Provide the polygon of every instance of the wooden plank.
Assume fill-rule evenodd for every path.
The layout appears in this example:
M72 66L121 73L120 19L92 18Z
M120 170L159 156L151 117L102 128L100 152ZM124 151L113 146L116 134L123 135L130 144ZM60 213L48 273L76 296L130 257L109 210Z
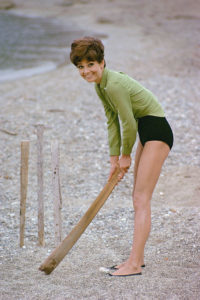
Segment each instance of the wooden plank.
M55 245L57 246L62 240L62 224L61 211L62 205L61 190L60 185L59 166L59 145L58 141L52 141L51 147L52 159L52 186L53 192L54 212L54 219L55 239Z
M111 193L115 186L118 182L118 176L120 172L120 169L118 168L113 175L109 182L108 182L95 200L78 223L67 236L60 244L47 258L41 265L39 269L47 274L49 274L53 271L66 255L77 241L86 229L96 215L103 205Z
M37 132L37 169L38 189L38 243L40 246L44 246L45 242L44 241L44 206L43 187L43 140L44 125L40 124L38 124L37 126L36 124Z
M24 245L24 235L25 223L26 203L27 196L28 176L28 170L29 150L29 142L28 140L26 141L22 141L21 144L21 158L20 177L20 247L23 247Z

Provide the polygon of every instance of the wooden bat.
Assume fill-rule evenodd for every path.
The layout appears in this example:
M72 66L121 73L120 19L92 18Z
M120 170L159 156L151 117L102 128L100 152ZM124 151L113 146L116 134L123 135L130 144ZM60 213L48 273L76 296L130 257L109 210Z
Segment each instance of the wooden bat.
M46 274L50 274L57 266L67 254L83 233L96 215L103 205L107 199L118 182L118 176L120 172L120 168L117 168L111 179L109 180L95 200L77 224L67 236L58 246L47 258L41 265L38 270L44 271Z

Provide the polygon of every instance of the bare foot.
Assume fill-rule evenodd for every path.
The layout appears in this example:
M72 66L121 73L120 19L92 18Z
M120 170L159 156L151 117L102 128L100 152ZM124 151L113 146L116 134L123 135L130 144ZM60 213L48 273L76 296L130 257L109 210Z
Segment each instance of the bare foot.
M128 260L114 267L117 269L119 269L123 267L128 261Z
M113 273L112 272L112 276L123 276L128 275L141 274L141 267L136 267L127 263L125 264L124 264L121 268L117 270Z
M126 261L120 264L115 266L115 269L119 269L123 267L125 264L129 264L129 262L127 259ZM144 261L143 259L143 263L142 261L141 266L145 266Z

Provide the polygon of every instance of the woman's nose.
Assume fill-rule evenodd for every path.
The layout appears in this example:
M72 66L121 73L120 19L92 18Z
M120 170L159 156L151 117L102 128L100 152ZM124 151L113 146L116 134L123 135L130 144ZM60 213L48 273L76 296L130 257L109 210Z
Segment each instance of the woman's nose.
M86 66L83 70L83 74L87 74L89 70Z

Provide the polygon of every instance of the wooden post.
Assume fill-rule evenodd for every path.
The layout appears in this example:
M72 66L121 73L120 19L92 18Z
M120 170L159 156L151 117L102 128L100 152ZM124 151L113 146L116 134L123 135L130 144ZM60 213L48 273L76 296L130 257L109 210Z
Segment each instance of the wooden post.
M62 202L60 185L59 168L59 145L58 141L52 141L51 147L52 157L52 185L53 191L54 211L54 217L55 237L55 244L56 246L61 242L62 238L62 221L61 216Z
M24 245L24 233L25 223L26 203L27 194L28 176L28 170L29 150L29 141L22 141L21 144L21 158L20 177L20 247L23 247Z
M44 125L38 124L37 126L36 124L37 132L37 168L38 188L38 243L40 246L44 246L44 209L43 190L43 139Z

